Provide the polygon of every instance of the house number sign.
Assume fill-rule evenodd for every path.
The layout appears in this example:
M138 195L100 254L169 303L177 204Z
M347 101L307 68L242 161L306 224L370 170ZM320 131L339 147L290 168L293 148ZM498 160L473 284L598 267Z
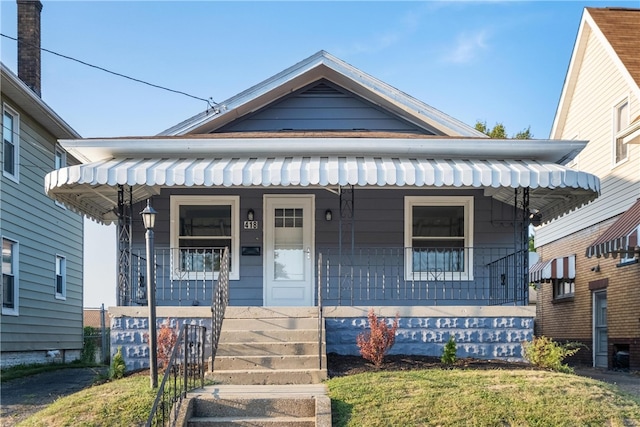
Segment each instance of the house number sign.
M254 221L244 221L244 229L247 230L254 230L258 229L258 221Z

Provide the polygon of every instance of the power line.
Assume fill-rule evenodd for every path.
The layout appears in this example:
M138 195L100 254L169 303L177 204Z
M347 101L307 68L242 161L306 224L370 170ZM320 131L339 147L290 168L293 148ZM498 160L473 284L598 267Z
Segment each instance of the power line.
M95 65L86 62L51 50L40 47L40 50L69 60L77 62L83 65L103 71L113 75L127 79L153 87L159 89L182 95L195 99L206 102L209 108L214 108L218 103L214 101L211 97L208 99L203 98L181 91L154 84L143 80L132 77ZM13 40L19 43L23 43L38 48L34 45L5 34L0 33L0 36Z

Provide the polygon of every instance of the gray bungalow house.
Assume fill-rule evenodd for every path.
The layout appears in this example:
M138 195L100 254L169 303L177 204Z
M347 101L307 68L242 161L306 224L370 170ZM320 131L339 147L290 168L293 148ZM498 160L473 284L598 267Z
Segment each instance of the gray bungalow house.
M237 313L285 312L284 307L318 307L326 336L326 351L358 355L354 337L366 326L366 313L371 306L384 316L401 316L394 353L438 355L450 335L457 339L459 356L521 359L521 342L532 338L535 309L528 306L528 229L531 219L548 221L589 202L599 195L598 177L565 166L587 143L583 141L541 140L492 140L467 125L370 76L322 50L265 81L153 137L61 140L61 144L83 163L49 173L45 186L50 197L101 223L118 222L120 259L117 307L110 308L113 349L122 345L129 367L145 367L148 355L144 340L146 312L144 230L139 213L148 201L158 213L155 227L156 257L154 272L159 317L207 323L213 285L217 277L222 247L230 248L230 299L225 320Z

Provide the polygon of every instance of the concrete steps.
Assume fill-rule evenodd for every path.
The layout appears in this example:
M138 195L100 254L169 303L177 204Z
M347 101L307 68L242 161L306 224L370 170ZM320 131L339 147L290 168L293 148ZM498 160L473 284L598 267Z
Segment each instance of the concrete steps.
M261 385L306 384L318 383L327 378L325 346L324 325L319 325L317 308L313 307L276 308L256 307L228 307L226 311L216 357L207 376L218 384L248 384Z
M326 394L326 386L318 385L256 386L243 386L227 385L209 386L192 393L185 403L186 427L266 426L301 427L331 427L331 419L330 400Z

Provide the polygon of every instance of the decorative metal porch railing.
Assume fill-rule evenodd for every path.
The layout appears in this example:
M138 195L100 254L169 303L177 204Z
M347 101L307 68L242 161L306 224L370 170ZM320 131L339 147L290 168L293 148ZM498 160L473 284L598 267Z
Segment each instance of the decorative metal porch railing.
M522 305L528 304L528 252L511 247L399 248L356 248L351 249L329 248L317 248L318 257L322 259L317 265L315 284L319 302L325 305L367 305L374 303L381 305ZM221 265L229 267L229 261L224 259L223 248L181 248L177 249L161 249L157 250L155 270L156 298L160 305L191 306L214 300L215 282L219 278ZM133 296L130 305L146 305L145 259L137 255L132 257L132 268L136 290L128 293Z
M322 277L322 299L324 305L369 305L373 303L381 305L523 305L528 303L528 279L524 257L528 257L527 251L515 251L511 248L455 248L357 248L347 254L337 249L319 249L323 259L320 273Z
M162 305L195 306L205 304L213 299L214 283L218 278L224 250L223 247L199 247L195 248L156 248L155 265L156 300ZM132 255L131 269L133 280L129 281L137 288L129 292L130 298L125 305L146 305L146 260L139 252ZM228 254L226 263L228 277L229 258Z
M202 326L183 324L180 331L163 378L159 386L157 394L146 424L147 427L154 426L169 426L174 425L179 414L181 405L186 396L188 391L204 386L205 360L204 362L206 329Z

